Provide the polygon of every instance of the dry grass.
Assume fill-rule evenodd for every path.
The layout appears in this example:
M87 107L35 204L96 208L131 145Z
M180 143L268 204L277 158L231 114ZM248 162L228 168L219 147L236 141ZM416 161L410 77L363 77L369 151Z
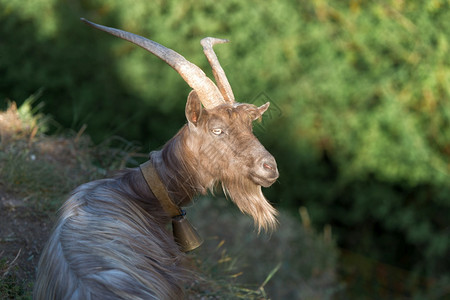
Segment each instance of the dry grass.
M337 282L335 270L337 253L333 240L328 233L318 234L310 227L305 227L298 218L284 211L280 212L279 220L280 224L278 230L270 235L262 234L258 235L250 217L241 214L237 208L227 199L219 197L212 198L206 197L197 200L195 204L187 210L187 216L205 239L204 245L195 253L195 257L201 260L201 266L207 279L215 283L220 283L219 292L223 295L230 292L230 299L242 292L252 291L242 299L330 299L335 292L342 288Z

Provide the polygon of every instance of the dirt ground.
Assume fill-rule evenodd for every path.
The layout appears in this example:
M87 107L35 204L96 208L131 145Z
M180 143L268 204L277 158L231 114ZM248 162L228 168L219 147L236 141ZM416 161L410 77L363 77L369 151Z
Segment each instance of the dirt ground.
M38 215L29 207L25 205L25 201L3 191L0 185L0 280L9 281L11 285L16 285L17 294L30 295L35 275L35 271L39 260L39 256L52 228L52 222L48 216L44 215ZM13 295L6 295L6 291L0 291L0 299L8 299Z

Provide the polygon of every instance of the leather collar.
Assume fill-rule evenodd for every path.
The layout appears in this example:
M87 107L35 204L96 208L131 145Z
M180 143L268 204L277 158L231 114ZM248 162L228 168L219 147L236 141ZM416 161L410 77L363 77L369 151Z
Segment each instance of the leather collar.
M165 212L172 218L184 215L183 211L173 202L169 195L158 174L156 169L153 164L151 160L150 160L140 165L140 169L149 187L153 193L160 203Z

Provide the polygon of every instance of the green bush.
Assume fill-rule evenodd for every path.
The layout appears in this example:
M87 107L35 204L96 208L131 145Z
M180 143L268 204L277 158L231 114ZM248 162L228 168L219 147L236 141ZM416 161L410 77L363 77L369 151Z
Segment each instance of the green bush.
M450 73L449 68L450 6L448 1L399 1L387 0L374 2L352 1L222 1L134 1L132 5L124 1L77 1L37 0L32 2L0 0L0 74L0 99L23 99L43 87L46 110L65 127L79 129L84 123L96 142L114 134L143 141L152 149L161 145L185 122L183 108L189 88L173 70L138 47L87 27L79 21L79 17L147 36L176 50L211 74L198 42L204 35L231 39L232 43L215 47L237 97L247 102L270 99L274 104L257 134L278 160L281 176L278 183L267 191L269 198L288 208L307 207L318 226L331 222L342 246L433 279L448 273L450 194Z

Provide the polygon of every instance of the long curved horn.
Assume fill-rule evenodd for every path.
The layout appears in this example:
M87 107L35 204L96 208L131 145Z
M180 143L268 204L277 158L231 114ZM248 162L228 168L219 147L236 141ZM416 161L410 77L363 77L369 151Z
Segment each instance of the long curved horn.
M201 40L201 45L203 46L203 50L212 68L213 74L217 85L225 100L231 104L235 102L234 94L224 71L220 64L216 54L213 49L213 46L216 44L229 42L228 40L215 38L211 37L208 37Z
M226 102L217 87L205 74L201 69L187 60L182 55L153 41L132 33L117 29L96 24L85 19L81 18L82 21L90 26L118 37L131 42L143 48L163 60L179 73L186 83L196 91L204 107L207 109L213 108Z

